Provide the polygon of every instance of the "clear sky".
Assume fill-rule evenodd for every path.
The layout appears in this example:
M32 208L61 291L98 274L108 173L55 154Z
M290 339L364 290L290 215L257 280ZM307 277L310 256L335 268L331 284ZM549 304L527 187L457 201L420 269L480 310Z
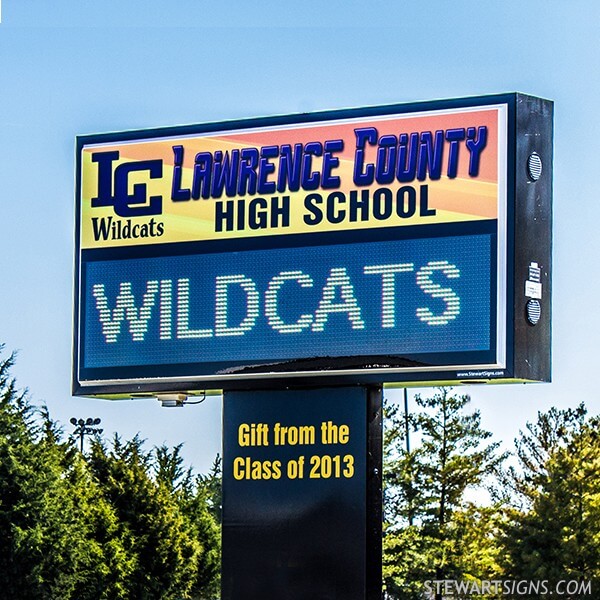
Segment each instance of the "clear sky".
M465 388L489 429L509 447L519 428L552 405L567 407L585 401L593 413L600 412L597 348L600 332L598 262L600 258L599 125L600 70L599 5L597 1L520 0L342 1L264 2L168 0L1 0L0 62L0 341L20 353L14 373L36 403L46 402L53 417L70 430L69 417L101 416L107 434L117 431L127 438L138 432L152 445L185 443L184 457L200 471L206 471L220 447L220 399L212 396L203 405L164 410L154 401L111 402L70 398L74 217L74 141L78 134L193 123L255 116L518 91L549 98L555 101L553 384ZM388 391L388 397L401 399L401 391Z

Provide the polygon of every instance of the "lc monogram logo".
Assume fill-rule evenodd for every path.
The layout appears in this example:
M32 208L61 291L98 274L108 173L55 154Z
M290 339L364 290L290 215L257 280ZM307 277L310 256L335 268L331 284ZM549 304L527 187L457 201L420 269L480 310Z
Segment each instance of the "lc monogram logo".
M91 207L98 207L113 206L116 214L121 217L136 217L158 215L162 213L162 196L153 196L147 197L147 184L139 183L134 184L132 194L128 193L129 174L133 172L148 171L150 179L156 179L162 177L163 161L159 159L124 163L114 168L114 182L113 178L113 162L119 159L119 151L92 153L92 162L98 163L98 192L97 197L91 199Z

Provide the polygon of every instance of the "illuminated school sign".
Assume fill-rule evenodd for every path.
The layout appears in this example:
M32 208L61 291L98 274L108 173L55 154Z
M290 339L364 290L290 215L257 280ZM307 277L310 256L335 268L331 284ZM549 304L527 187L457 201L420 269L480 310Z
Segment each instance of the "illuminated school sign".
M414 383L483 380L547 380L549 376L549 301L552 140L551 102L516 94L347 110L78 137L77 144L77 255L74 366L74 393L107 396L281 385L320 383Z

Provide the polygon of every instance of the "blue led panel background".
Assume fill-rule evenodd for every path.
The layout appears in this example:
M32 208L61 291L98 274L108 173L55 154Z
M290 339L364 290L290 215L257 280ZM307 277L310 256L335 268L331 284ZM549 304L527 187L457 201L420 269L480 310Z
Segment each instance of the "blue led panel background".
M495 351L496 245L495 234L483 234L428 238L207 253L192 255L84 262L82 369L197 363L223 363L238 364L317 357L438 354Z

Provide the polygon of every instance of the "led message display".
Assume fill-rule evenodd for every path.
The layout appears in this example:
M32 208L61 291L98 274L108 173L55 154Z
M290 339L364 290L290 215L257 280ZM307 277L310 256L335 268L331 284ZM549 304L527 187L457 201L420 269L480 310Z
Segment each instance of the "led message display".
M77 155L77 261L74 380L75 393L106 395L245 386L269 377L274 383L290 377L324 377L333 382L400 381L457 377L459 371L501 378L510 375L511 264L513 186L511 113L516 95L489 98L372 108L79 137Z
M198 363L198 356L210 357L212 362L238 361L243 366L248 359L247 343L254 345L253 360L380 354L386 355L468 351L489 352L492 340L490 306L493 283L490 279L492 242L490 234L431 239L378 241L362 245L348 244L248 251L238 256L231 252L200 255L90 262L86 267L86 324L83 366L89 368L137 365L183 364Z

